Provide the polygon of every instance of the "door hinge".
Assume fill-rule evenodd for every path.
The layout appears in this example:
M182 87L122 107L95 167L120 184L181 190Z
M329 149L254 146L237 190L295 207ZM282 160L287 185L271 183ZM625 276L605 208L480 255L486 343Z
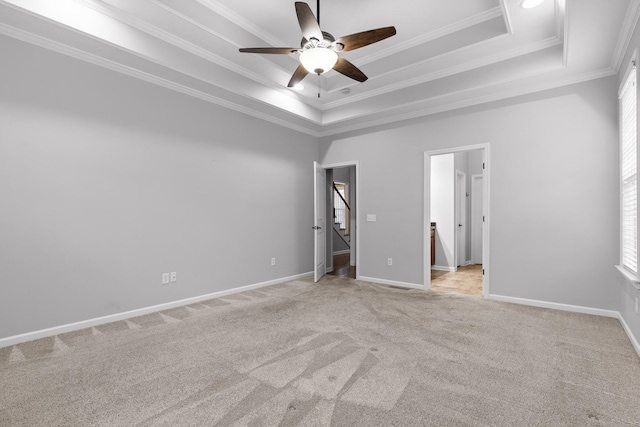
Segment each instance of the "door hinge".
M482 275L486 274L485 273L485 271L483 268L482 270Z
M485 217L483 214L482 218L482 222L485 222Z
M485 168L485 164L483 161L482 166L483 171Z

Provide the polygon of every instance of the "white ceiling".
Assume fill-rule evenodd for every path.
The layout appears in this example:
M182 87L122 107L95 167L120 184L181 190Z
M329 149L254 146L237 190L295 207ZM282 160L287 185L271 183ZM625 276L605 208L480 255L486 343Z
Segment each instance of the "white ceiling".
M0 0L0 33L176 90L214 103L317 136L326 136L459 108L615 74L640 11L640 0L547 0L535 9L522 9L518 0L320 0L320 27L337 37L380 27L395 25L398 35L343 55L370 78L361 84L332 70L320 77L309 75L303 82L305 89L298 92L285 87L299 62L296 56L239 53L239 47L299 47L301 36L292 0L247 1L241 0ZM310 0L310 7L316 13L316 1Z

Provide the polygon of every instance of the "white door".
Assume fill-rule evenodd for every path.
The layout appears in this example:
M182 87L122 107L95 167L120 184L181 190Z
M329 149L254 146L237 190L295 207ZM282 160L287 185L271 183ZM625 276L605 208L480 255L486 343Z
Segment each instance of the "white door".
M472 261L475 264L482 264L482 256L483 216L483 175L472 175L471 182L471 239Z
M456 195L456 209L455 213L457 230L456 242L457 250L456 249L457 259L456 266L460 266L465 265L466 261L466 174L460 171L456 171L456 185L455 189Z
M326 214L325 201L326 195L325 191L326 181L326 171L316 162L314 162L314 224L313 228L314 232L314 281L317 282L325 273L325 266L326 250L325 252L326 239L325 228L326 230L325 219Z

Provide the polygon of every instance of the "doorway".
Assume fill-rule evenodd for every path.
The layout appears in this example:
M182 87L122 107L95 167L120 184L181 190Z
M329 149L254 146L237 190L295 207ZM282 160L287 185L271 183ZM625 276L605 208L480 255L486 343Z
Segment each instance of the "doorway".
M490 292L488 251L489 245L488 221L489 199L488 183L489 161L489 144L479 145L425 152L424 167L424 260L425 264L424 275L425 289L461 293L469 295L488 296Z
M323 189L317 189L314 196L315 210L323 209L324 213L326 230L323 234L315 228L319 224L314 224L315 236L324 235L324 248L321 244L315 246L314 260L317 266L324 263L325 268L322 274L329 274L335 276L358 278L359 252L358 216L359 186L359 173L357 161L320 165L324 173ZM320 280L317 272L316 281Z

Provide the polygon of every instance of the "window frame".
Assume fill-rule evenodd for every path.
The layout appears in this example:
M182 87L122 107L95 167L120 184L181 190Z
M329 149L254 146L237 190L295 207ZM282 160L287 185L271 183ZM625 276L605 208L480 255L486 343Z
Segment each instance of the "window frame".
M638 194L640 189L638 177L639 172L638 167L640 164L638 157L639 152L638 148L638 98L638 72L637 68L638 60L638 49L636 49L630 61L629 61L618 91L619 139L618 143L619 147L619 204L620 214L619 265L616 266L623 275L636 286L640 283L638 279L638 248L640 247L638 240L638 222L640 210L638 204L639 199ZM635 270L625 263L625 244L626 240L625 229L624 193L625 183L623 176L623 168L625 161L623 146L624 131L623 124L624 116L623 99L631 73L635 74L635 132L635 189L636 193L635 216L635 246L636 250L635 259Z

